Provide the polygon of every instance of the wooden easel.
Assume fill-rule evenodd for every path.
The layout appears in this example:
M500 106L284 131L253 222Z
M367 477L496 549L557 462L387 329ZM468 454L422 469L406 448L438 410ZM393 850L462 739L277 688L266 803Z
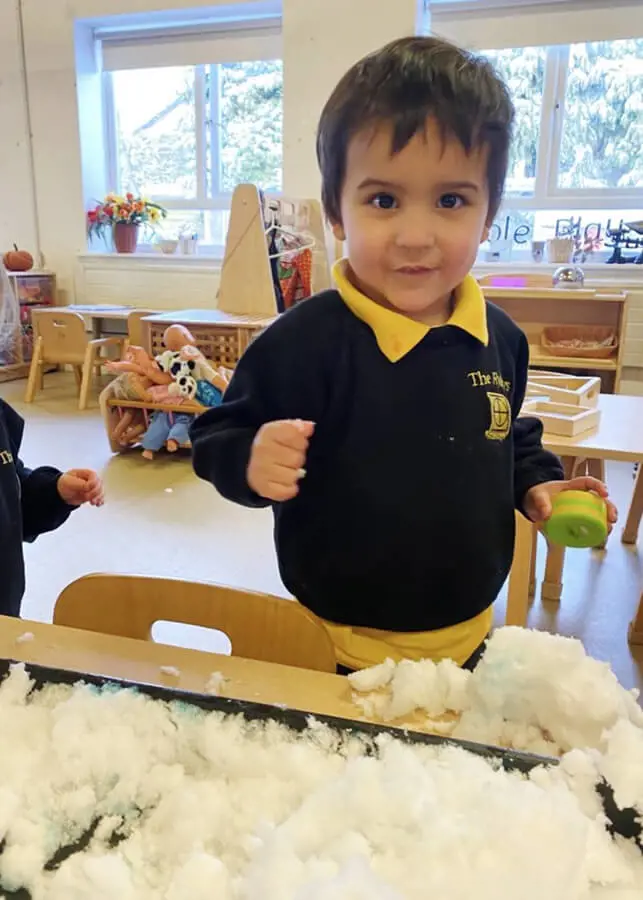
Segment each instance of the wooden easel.
M241 184L234 190L218 297L218 309L231 315L271 317L278 314L269 258L264 205L258 188L251 184ZM330 274L326 249L323 219L319 202L313 199L280 198L270 198L270 204L279 204L279 223L284 227L309 234L316 241L313 253L312 288L314 292L330 287Z

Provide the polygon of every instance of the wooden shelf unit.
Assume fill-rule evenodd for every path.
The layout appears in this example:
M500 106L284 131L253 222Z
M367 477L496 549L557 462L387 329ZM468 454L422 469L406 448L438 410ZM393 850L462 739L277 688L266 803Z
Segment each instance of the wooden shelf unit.
M486 299L502 309L522 328L528 339L530 347L530 366L555 370L559 369L601 375L603 392L619 393L627 316L627 294L620 292L600 292L592 290L529 287L519 288L482 285ZM546 352L541 344L541 335L544 328L559 325L608 325L614 328L618 343L614 356L606 359L556 356Z

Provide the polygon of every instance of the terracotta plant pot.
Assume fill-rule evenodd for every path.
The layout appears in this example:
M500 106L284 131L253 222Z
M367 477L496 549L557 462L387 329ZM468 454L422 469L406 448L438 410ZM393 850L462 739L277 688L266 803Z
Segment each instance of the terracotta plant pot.
M136 251L138 238L138 225L125 223L116 223L113 228L113 242L117 253L133 253Z

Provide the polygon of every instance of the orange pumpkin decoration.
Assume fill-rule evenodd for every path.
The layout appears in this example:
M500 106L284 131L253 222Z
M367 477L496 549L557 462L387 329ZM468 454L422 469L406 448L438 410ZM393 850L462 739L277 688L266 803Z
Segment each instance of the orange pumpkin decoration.
M34 260L31 254L23 250L19 250L16 244L14 244L14 249L4 254L3 259L4 265L7 270L15 272L24 272L33 268L34 264Z

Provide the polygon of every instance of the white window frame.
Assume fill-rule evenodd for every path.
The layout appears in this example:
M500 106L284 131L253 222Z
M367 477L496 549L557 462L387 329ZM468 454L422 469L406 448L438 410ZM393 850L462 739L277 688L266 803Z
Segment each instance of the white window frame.
M230 211L232 192L221 191L220 97L218 89L220 64L233 61L237 62L283 58L280 29L270 22L267 28L236 29L213 33L212 38L193 32L154 33L122 39L118 43L122 65L113 65L102 74L104 125L105 170L110 186L121 194L127 187L121 183L119 170L112 71L124 69L161 67L176 65L194 66L195 76L196 169L196 193L192 196L181 197L152 194L149 198L168 210L208 212L220 210ZM206 171L208 137L212 151L212 173L209 186ZM208 102L206 89L208 72L211 79L210 97ZM201 244L201 249L208 252L222 248ZM101 35L97 34L96 39L101 41Z
M570 52L570 45L547 46L540 126L540 137L537 150L537 168L533 194L525 195L505 193L503 207L518 210L554 210L564 208L579 209L643 209L643 188L613 188L591 189L582 188L572 189L558 187L558 180L561 143L565 117L565 104Z

